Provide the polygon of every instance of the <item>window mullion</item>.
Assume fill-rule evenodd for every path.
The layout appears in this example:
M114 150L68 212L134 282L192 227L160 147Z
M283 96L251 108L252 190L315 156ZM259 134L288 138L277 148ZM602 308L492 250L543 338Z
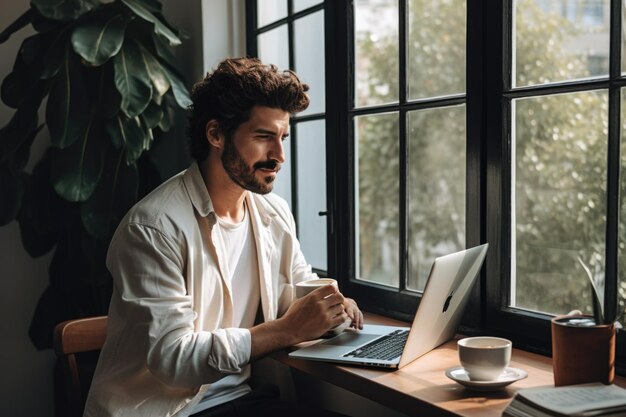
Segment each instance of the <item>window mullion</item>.
M257 0L247 0L245 5L246 9L245 17L246 15L246 49L248 56L257 56L258 52L257 37L256 33L257 23Z
M605 318L616 319L618 307L618 250L619 240L618 236L619 222L620 166L621 88L610 82L609 93L608 136L607 166L607 204L605 272L604 304ZM611 5L609 70L611 81L621 77L622 17L622 2L612 1Z
M400 203L399 212L399 253L400 267L399 291L405 290L407 285L408 273L408 232L407 228L409 223L407 218L408 212L408 192L407 188L408 178L408 148L407 127L407 113L403 107L407 100L407 93L408 89L407 80L407 63L408 25L408 9L407 0L399 0L399 7L399 101L400 105L399 120L399 148L400 152L399 159L399 199Z
M325 70L326 88L326 133L327 169L328 253L328 273L340 280L341 289L347 295L354 297L350 285L349 278L355 276L354 243L354 208L352 203L354 174L352 132L349 110L352 106L351 77L351 51L349 47L349 41L352 31L350 2L338 2L334 0L325 0L324 5L326 66Z
M480 122L484 130L482 132L468 131L468 140L476 142L476 135L482 134L485 151L485 212L484 216L486 239L490 244L489 252L485 264L486 277L485 286L481 289L483 322L487 328L500 328L505 320L502 309L508 305L508 292L510 287L511 271L509 262L510 244L510 183L510 101L502 97L503 90L510 87L510 75L511 49L510 45L511 29L509 25L511 10L510 1L505 1L482 8L482 20L494 23L483 27L484 50L491 53L482 53L483 111L480 117ZM468 108L477 104L472 79L468 79ZM473 27L478 22L468 20L468 26ZM474 120L474 116L469 118L470 122Z
M292 121L291 125L293 132L290 149L289 162L291 166L291 202L292 206L291 208L296 224L299 225L299 214L298 181L298 163L297 159L298 137L297 129L294 129L297 123ZM288 50L289 68L295 70L295 54L294 27L294 21L292 17L293 9L293 0L288 0L287 5L287 16L288 20L287 24Z

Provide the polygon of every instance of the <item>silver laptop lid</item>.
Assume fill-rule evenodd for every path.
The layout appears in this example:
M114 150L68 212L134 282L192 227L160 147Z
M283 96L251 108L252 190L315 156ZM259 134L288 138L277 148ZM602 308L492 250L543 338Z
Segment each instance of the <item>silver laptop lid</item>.
M488 244L485 244L437 258L433 263L420 305L416 314L398 367L401 368L431 350L454 337L466 306L469 300L469 294L477 277L487 252Z

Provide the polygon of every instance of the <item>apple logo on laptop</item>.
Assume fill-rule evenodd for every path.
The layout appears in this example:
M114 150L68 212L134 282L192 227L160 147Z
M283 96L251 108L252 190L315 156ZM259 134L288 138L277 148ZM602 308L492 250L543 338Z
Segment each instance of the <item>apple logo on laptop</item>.
M443 310L442 312L445 313L447 310L450 304L452 297L454 293L454 291L450 293L450 294L446 299L444 303Z

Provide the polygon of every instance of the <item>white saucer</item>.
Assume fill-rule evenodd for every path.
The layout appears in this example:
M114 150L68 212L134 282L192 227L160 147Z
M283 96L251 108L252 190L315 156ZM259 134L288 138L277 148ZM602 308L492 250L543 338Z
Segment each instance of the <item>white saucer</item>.
M527 372L519 368L507 367L503 372L496 380L488 381L473 381L469 379L469 377L464 368L457 366L446 370L445 373L447 377L470 389L478 391L491 391L500 389L512 383L525 378L528 376Z

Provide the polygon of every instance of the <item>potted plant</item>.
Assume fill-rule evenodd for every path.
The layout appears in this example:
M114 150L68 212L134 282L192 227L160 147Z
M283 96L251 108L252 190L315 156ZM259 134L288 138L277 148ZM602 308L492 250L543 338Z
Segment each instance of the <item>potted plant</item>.
M5 42L12 34L30 24L37 32L23 41L11 72L1 81L0 96L3 102L16 111L0 133L0 226L15 219L19 222L22 244L31 256L36 257L55 250L49 269L50 285L40 299L31 325L30 336L37 348L51 347L52 328L64 319L107 313L112 281L104 265L106 249L115 227L131 205L161 181L149 156L150 149L159 138L158 132L169 130L173 110L190 105L188 92L177 70L171 48L181 43L181 34L164 19L161 2L154 0L66 0L61 2L49 0L31 0L31 7L0 34L0 43ZM33 142L43 129L49 131L50 145L29 174L25 169ZM45 119L40 121L38 113L45 98Z
M592 300L593 315L585 315L579 310L573 311L564 316L558 316L552 319L551 324L552 356L555 386L559 386L596 382L608 384L612 383L615 373L615 342L618 312L616 302L609 303L616 308L605 310L603 291L599 290L590 268L583 261L580 255L577 260L588 278Z

